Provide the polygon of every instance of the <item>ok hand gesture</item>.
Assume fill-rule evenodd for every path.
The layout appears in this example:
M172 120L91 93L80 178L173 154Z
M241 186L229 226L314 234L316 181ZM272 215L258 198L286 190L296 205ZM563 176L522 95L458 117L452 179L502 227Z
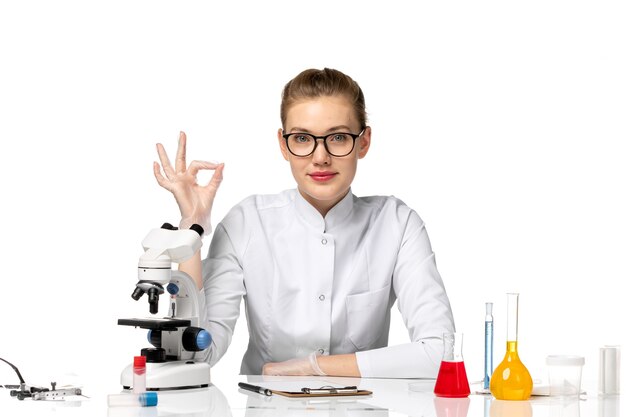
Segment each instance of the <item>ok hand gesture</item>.
M210 219L213 202L218 188L223 178L224 164L193 160L187 167L186 162L186 134L180 131L178 147L174 169L171 165L168 157L162 144L157 144L157 150L165 176L161 172L161 167L158 162L154 162L154 175L159 185L173 194L179 207L182 218L178 228L186 229L195 223L201 225L207 235L212 231ZM205 186L197 183L197 173L201 170L214 170L211 180Z

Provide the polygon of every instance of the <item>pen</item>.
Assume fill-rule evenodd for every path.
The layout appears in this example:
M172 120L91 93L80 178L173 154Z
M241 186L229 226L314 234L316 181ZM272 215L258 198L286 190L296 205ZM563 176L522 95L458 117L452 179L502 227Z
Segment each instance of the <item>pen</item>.
M261 387L241 382L237 384L240 388L251 391L266 395L267 396L271 396L272 394L272 390Z

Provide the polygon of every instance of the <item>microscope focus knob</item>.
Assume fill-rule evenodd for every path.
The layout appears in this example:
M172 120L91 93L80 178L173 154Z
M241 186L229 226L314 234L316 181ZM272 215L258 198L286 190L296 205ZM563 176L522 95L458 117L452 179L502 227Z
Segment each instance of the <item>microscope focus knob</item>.
M157 348L161 348L162 338L162 330L150 329L147 335L148 342Z
M146 356L146 363L161 363L166 361L166 353L165 349L161 348L141 348L141 356Z
M203 329L196 327L187 327L183 333L182 340L184 349L192 352L201 351L208 348L210 346L212 339L210 333Z
M169 283L166 288L169 294L173 295L177 295L178 294L180 290L178 286L177 285L173 283Z

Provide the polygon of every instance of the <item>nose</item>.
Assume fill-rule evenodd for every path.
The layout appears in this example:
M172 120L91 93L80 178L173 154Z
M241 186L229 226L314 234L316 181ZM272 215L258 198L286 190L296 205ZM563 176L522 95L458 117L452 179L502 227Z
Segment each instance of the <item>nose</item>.
M316 147L312 155L313 159L313 163L317 165L329 165L331 160L331 155L327 152L323 138L316 138Z

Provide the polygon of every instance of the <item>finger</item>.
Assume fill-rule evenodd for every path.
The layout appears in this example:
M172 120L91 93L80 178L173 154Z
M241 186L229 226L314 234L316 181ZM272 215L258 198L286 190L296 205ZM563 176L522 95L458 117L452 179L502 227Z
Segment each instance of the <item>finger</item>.
M157 144L157 152L159 156L160 162L161 160L161 165L166 176L170 179L171 179L171 177L175 175L175 173L172 168L169 159L165 150L162 144L158 143Z
M181 131L179 135L179 140L176 158L175 163L175 168L177 173L184 173L186 169L186 134Z
M210 194L215 195L223 179L223 174L224 164L222 163L216 168L214 173L209 182L204 188L209 191Z
M153 162L153 167L154 175L159 185L168 190L171 191L169 184L166 180L162 175L160 171L160 166L157 162Z
M217 168L221 164L212 162L204 161L197 161L195 160L190 163L187 172L193 176L196 176L199 170L204 169L208 169L213 170Z
M224 165L222 162L215 170L215 171L212 177L207 186L207 188L214 189L216 192L219 187L223 179L223 175Z

